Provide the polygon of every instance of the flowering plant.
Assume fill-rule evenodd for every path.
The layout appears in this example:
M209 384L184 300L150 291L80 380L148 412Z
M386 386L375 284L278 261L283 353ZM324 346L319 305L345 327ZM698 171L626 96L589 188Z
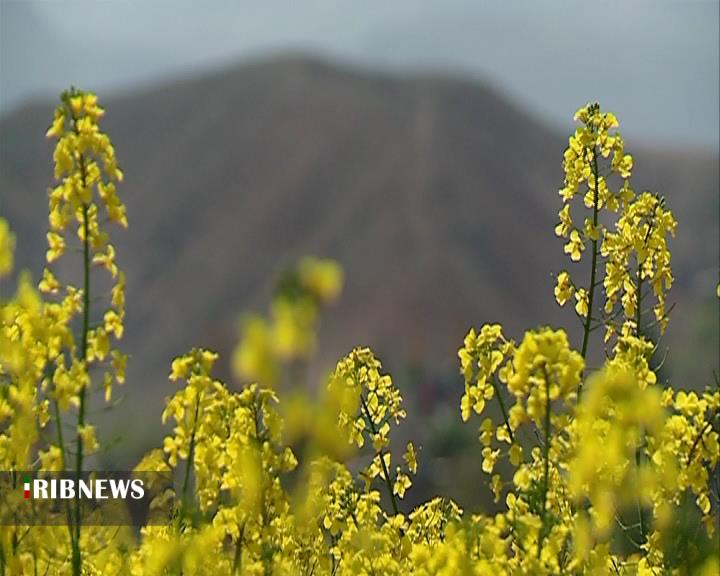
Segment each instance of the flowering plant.
M68 503L65 527L16 526L5 516L0 524L0 574L332 574L718 574L720 560L717 545L719 489L720 386L690 393L660 383L653 336L664 331L670 314L665 299L673 280L668 242L677 224L662 198L649 192L636 193L631 186L633 159L626 151L615 116L592 104L581 108L563 160L565 175L556 234L565 240L564 251L575 265L590 254L589 281L583 285L576 271L559 271L554 296L561 307L573 300L584 331L577 350L564 330L543 327L528 331L516 342L497 324L469 330L458 353L464 384L459 416L465 423L479 415L480 467L500 506L496 514L464 511L449 498L438 496L411 509L403 504L418 468L418 449L412 441L400 447L393 433L406 416L400 391L369 348L356 348L340 360L315 398L304 391L304 366L313 351L319 315L342 289L342 272L335 262L306 257L282 278L268 315L245 318L232 364L242 388L231 388L211 375L217 354L197 348L173 361L169 379L178 386L161 417L173 427L161 446L147 453L136 469L172 472L181 482L169 524L139 530L85 526L80 508ZM12 298L0 302L0 467L5 470L84 470L98 443L86 410L88 394L99 387L110 403L114 385L124 383L127 357L116 347L123 335L125 277L118 268L106 223L127 227L126 212L115 187L123 180L110 139L99 127L103 113L94 94L73 90L64 93L47 136L57 140L54 154L56 186L50 190L47 266L36 289L24 273ZM72 241L81 248L81 285L62 280L52 269ZM14 236L0 218L0 275L7 276L13 269ZM588 367L592 333L602 327L606 362L598 370ZM106 299L95 297L93 270L105 270L111 287Z

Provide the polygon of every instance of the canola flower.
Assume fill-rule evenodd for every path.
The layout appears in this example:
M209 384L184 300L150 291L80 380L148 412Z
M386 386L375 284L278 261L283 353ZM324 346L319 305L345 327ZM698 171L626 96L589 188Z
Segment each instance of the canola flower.
M242 322L240 340L233 357L233 367L238 378L244 381L256 381L272 387L277 386L286 374L294 368L295 380L293 384L298 385L298 371L315 350L318 317L322 307L331 303L337 298L342 288L343 276L341 268L333 260L305 257L296 266L285 271L278 284L273 300L269 320L258 314L247 316Z
M268 314L246 317L231 365L242 386L229 386L212 375L219 356L210 350L194 349L172 361L169 378L174 389L161 416L170 429L160 446L145 454L135 469L172 472L180 491L160 493L153 505L173 507L167 525L142 527L139 534L124 529L88 528L76 508L66 508L67 526L14 526L11 510L0 510L0 574L198 574L396 575L717 574L720 440L720 383L701 393L661 385L651 336L663 332L669 320L667 294L673 282L668 241L677 225L663 199L649 192L634 193L630 181L634 158L626 154L616 118L593 103L577 111L578 126L564 155L565 178L556 234L565 239L564 251L575 264L590 255L589 282L581 284L579 272L560 271L554 293L559 306L572 302L583 326L582 341L573 344L564 330L546 327L529 330L516 342L496 323L468 331L458 355L464 386L459 415L463 422L478 421L478 468L496 497L497 512L467 511L442 494L410 508L406 499L423 458L413 441L399 446L395 432L406 416L401 393L372 350L358 346L341 359L314 397L306 388L304 366L314 352L321 313L341 292L343 272L334 261L307 257L282 274ZM88 391L101 388L110 402L114 384L123 382L127 358L115 347L123 335L125 281L104 223L128 224L116 187L122 178L109 137L98 126L103 113L94 94L73 90L64 93L47 136L57 139L54 157L57 185L50 190L47 266L36 289L26 274L19 274L14 295L0 303L0 464L4 470L81 470L100 447L84 407ZM0 218L0 278L12 282L15 240L8 223ZM83 275L79 286L53 272L73 242L80 247ZM591 336L600 327L607 361L595 371L586 364ZM103 268L112 285L107 300L91 298L92 270Z
M110 138L101 129L99 123L104 114L95 95L72 89L63 94L46 137L57 140L53 156L56 185L48 191L49 204L47 265L36 290L27 275L21 275L15 297L0 304L0 377L2 381L3 420L0 435L2 470L10 471L34 469L84 471L86 460L99 450L95 428L87 419L86 403L89 391L100 386L109 402L114 383L124 383L127 357L114 346L122 337L125 311L124 276L118 269L108 231L103 228L105 221L127 227L125 209L117 194L116 185L123 179ZM12 526L4 526L0 556L4 573L29 574L41 570L37 556L44 557L42 571L77 574L97 561L83 559L104 556L98 543L111 534L108 530L99 530L94 536L84 529L79 505L66 507L67 528L43 527L28 531ZM57 276L54 267L72 245L79 247L82 274L80 286ZM13 242L4 221L0 224L2 273L7 274L12 266ZM112 286L105 300L91 295L94 269L104 269ZM17 546L21 537L27 552Z

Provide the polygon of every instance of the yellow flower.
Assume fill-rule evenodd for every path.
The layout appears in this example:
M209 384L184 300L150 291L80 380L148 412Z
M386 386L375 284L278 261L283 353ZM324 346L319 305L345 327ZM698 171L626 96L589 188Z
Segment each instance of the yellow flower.
M60 287L60 284L51 271L46 267L43 272L43 277L38 286L39 290L44 293L55 294L57 293Z
M584 288L579 288L575 294L576 303L575 308L576 313L580 316L584 318L588 316L589 310L589 296L587 292Z
M415 450L414 446L412 442L407 443L406 451L403 458L407 466L408 470L414 474L417 472L417 454Z
M572 230L569 241L564 247L565 253L570 255L572 261L580 261L582 252L585 250L585 245L577 230Z
M64 468L64 464L62 456L62 452L59 447L59 446L51 444L48 449L39 453L40 465L40 469L44 471L62 471Z
M61 107L56 109L53 121L50 127L46 133L46 137L53 138L60 137L63 133L65 121L65 109Z
M47 237L49 248L47 252L47 260L49 264L61 257L65 249L65 242L63 237L54 232L48 232Z
M518 489L522 490L526 490L529 488L531 479L528 468L522 465L515 473L513 477L513 482Z
M13 269L13 256L15 243L15 239L10 230L6 221L0 218L0 277L7 275Z
M485 473L490 474L493 470L495 466L497 460L500 454L500 450L493 450L487 447L482 450L483 459L482 464L482 469Z
M513 466L517 467L522 461L523 453L521 445L514 444L510 449L509 453L510 457L510 461Z
M123 335L124 329L122 321L122 316L118 314L115 310L108 310L104 316L104 327L106 332L114 334L115 338L120 339Z
M324 260L311 257L307 257L300 261L298 271L301 283L322 302L329 301L336 299L342 288L343 277L342 270L338 264L331 260Z
M569 234L573 224L570 213L570 204L565 204L558 214L560 222L555 228L555 234L560 237L565 237Z
M400 498L404 498L407 489L411 488L412 482L408 476L402 472L398 472L396 476L395 481L393 487L393 493L399 496Z
M78 427L77 432L82 440L85 452L88 454L90 454L96 451L98 447L98 445L95 434L95 427L91 425L84 425Z
M554 292L557 303L561 306L564 306L573 294L574 288L568 272L563 271L558 274L556 286Z
M518 398L528 398L528 415L538 423L542 425L545 413L546 387L550 388L550 398L562 398L567 401L574 396L580 381L580 376L584 367L584 361L580 355L570 348L566 333L561 330L557 331L547 328L536 331L527 331L513 358L514 374L508 383L508 388Z

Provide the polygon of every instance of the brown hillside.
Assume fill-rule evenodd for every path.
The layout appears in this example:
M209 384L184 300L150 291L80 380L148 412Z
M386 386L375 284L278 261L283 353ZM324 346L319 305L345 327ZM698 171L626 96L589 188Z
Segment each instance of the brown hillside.
M147 91L102 99L108 112L104 125L114 141L127 178L120 191L128 207L130 231L115 233L120 261L128 275L128 321L125 349L132 354L126 405L132 409L143 403L158 414L160 398L169 392L166 376L171 358L194 345L213 346L227 357L235 341L238 315L253 308L263 310L277 269L299 255L311 253L338 258L346 268L346 288L339 304L324 317L321 360L325 367L354 344L372 344L391 369L421 363L436 372L455 369L456 350L470 324L501 320L511 335L520 336L522 329L543 323L575 325L574 317L553 304L551 272L564 265L561 244L553 235L562 177L561 162L566 136L539 123L486 86L439 77L397 77L340 69L310 59L265 61ZM713 296L718 264L718 156L710 153L651 150L631 141L626 144L636 159L636 188L650 187L666 195L680 222L674 255L678 284L671 299L678 302L668 338L675 351L669 362L689 370L690 378L704 378L717 363L717 307ZM52 102L25 107L0 121L0 211L18 234L18 262L39 274L45 248L46 189L51 183L51 146L42 137L51 117Z

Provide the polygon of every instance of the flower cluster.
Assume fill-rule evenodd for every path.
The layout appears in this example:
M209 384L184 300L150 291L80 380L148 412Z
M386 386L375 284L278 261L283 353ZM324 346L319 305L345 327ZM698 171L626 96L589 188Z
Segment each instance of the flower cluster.
M284 272L280 279L272 304L269 320L260 315L250 315L243 320L240 341L235 351L233 362L235 374L245 381L257 381L275 388L284 377L283 368L289 366L290 380L297 385L297 375L304 361L312 355L316 345L315 336L319 313L322 307L334 301L342 288L342 271L335 261L305 256L297 266Z
M54 153L55 177L60 183L49 191L49 223L47 261L39 289L49 296L64 294L63 309L54 312L68 324L74 315L82 315L81 342L69 345L74 364L66 369L64 356L51 354L49 360L56 362L57 366L53 381L58 402L65 405L76 396L82 397L90 377L77 374L82 371L88 372L91 363L106 364L111 368L103 375L106 400L110 400L113 380L123 383L126 357L112 348L111 341L121 339L124 331L125 303L125 277L115 263L115 250L106 231L101 228L101 208L109 221L127 227L125 208L117 195L116 183L122 181L124 175L118 167L113 144L97 123L104 114L94 94L71 90L63 94L47 136L57 139ZM62 257L69 241L68 230L73 222L77 225L76 236L82 250L84 271L83 286L62 285L49 266ZM96 314L103 319L96 324L91 317L91 266L104 268L111 277L110 306ZM74 370L76 374L68 380L67 373Z
M405 466L396 465L392 474L392 453L389 449L391 425L399 423L406 415L401 406L402 398L389 375L381 374L381 364L369 348L357 348L339 362L329 381L329 389L345 399L339 414L338 427L347 438L349 443L355 443L359 449L365 444L366 439L372 444L374 455L370 464L360 473L368 488L375 478L379 478L387 485L395 514L399 510L395 496L403 498L407 489L413 484L407 472L415 474L417 467L415 448L412 443L408 443L404 457Z
M615 213L631 196L628 184L633 164L632 156L624 153L624 142L620 134L614 130L619 126L616 117L611 113L602 113L598 104L590 104L576 112L575 119L581 123L569 140L569 144L565 152L563 164L565 175L564 187L558 191L564 204L559 214L560 223L555 228L556 235L568 240L564 248L565 253L575 262L579 261L589 241L596 243L602 233L603 227L599 222L598 213L603 208ZM580 194L585 208L591 211L590 215L584 218L580 227L575 225L571 212L572 202ZM618 175L623 181L623 187L616 191L611 189L607 178L613 174ZM607 173L603 174L601 170L601 164L607 164Z
M555 235L568 239L564 249L573 262L579 262L586 247L591 246L590 279L587 285L576 284L566 269L557 274L555 297L561 307L574 297L576 313L583 323L584 336L581 354L585 357L588 347L589 332L601 326L605 327L605 343L615 336L633 334L637 336L658 326L661 333L666 329L669 311L666 305L666 294L673 282L667 238L675 235L677 223L662 198L647 191L637 195L630 185L633 158L624 152L624 141L617 131L618 123L613 113L601 113L599 105L591 104L578 111L575 117L581 124L570 139L564 158L565 185L560 191L563 203ZM574 198L584 189L583 206L590 211L581 228L575 225L571 213ZM647 311L653 311L654 322L643 322ZM611 178L619 179L621 183L613 188ZM604 286L604 295L597 292L598 285ZM604 303L598 307L602 296Z
M564 187L559 191L563 205L559 213L559 222L555 228L556 235L567 240L563 250L573 262L579 262L589 243L591 250L591 278L588 286L576 285L568 271L562 271L558 274L555 292L556 301L563 307L574 295L576 314L582 319L585 333L589 335L592 320L600 242L606 231L601 212L615 213L635 196L629 184L633 160L624 150L624 141L617 131L618 121L612 113L603 113L598 104L591 104L578 110L575 116L580 125L571 137L564 155L563 166L565 174ZM572 214L573 202L579 194L582 198L582 206L588 211L582 222L577 224ZM622 180L622 185L612 189L612 177ZM581 354L585 356L588 344L586 335L584 339Z
M611 317L616 303L621 303L626 324L624 332L634 331L639 334L642 330L641 319L643 301L643 286L649 286L656 299L653 309L655 320L663 333L667 324L666 303L665 295L672 285L673 279L666 236L675 236L676 221L662 199L648 192L643 192L627 206L616 223L614 232L607 231L602 242L601 254L606 259L604 285L606 298L604 312ZM608 322L607 340L614 331L619 332L612 322Z

